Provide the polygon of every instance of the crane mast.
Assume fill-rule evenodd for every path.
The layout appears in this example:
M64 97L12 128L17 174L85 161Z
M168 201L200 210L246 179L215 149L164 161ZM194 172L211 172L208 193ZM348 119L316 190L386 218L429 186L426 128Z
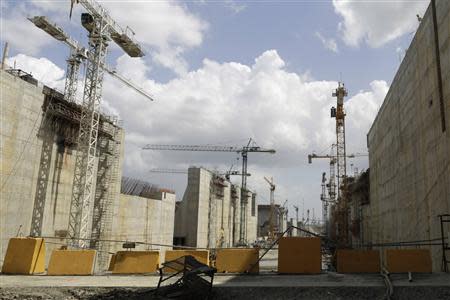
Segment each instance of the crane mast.
M346 174L346 154L345 131L345 117L346 115L344 111L344 97L348 95L347 91L344 86L344 84L339 82L338 87L332 95L332 96L337 98L337 104L336 108L332 107L331 110L331 117L336 119L336 150L337 172L337 183L338 189L337 198L339 199L342 193L342 190L345 190L346 180L345 182Z
M275 207L274 192L276 187L274 183L273 182L273 178L269 179L265 177L264 176L265 181L269 184L270 190L270 206L269 225L269 238L268 236L269 241L271 241L275 240L275 234L274 221Z
M75 162L75 170L74 174L68 233L70 246L75 247L86 248L89 235L89 228L90 206L94 194L96 161L96 154L100 112L99 112L102 94L104 70L102 66L105 64L108 45L112 39L131 57L140 57L144 55L140 47L109 15L105 9L93 0L80 0L76 2L85 8L87 12L82 14L82 26L88 30L89 52L92 57L87 62L78 140L78 145Z

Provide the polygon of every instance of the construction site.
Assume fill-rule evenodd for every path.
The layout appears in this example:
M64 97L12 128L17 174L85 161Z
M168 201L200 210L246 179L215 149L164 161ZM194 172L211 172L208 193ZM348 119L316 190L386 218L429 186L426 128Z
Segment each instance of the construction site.
M333 100L322 117L334 121L329 155L312 151L300 158L309 177L320 178L314 188L320 189L320 198L314 199L322 210L305 208L295 201L293 206L277 192L286 186L269 173L264 175L252 163L253 156L263 157L257 162L280 155L276 143L261 147L251 138L241 145L222 143L186 144L165 142L178 137L139 145L141 153L181 153L190 167L179 169L150 169L147 173L184 180L184 194L153 181L151 175L133 177L125 167L127 148L124 120L102 108L105 77L109 76L117 85L155 106L165 105L136 79L123 75L107 63L108 49L114 48L132 60L143 57L146 53L128 24L121 24L103 6L102 0L67 1L71 11L81 11L81 20L71 19L87 37L88 45L84 46L47 15L27 16L30 29L36 27L52 39L52 43L64 45L68 50L64 90L39 81L30 71L7 63L9 44L2 38L0 142L1 146L0 235L0 299L247 299L251 297L268 299L450 299L450 0L431 0L409 45L369 130L360 133L366 137L367 152L351 152L346 137L347 98L352 81L340 82L329 93ZM223 171L188 160L190 153L214 154L227 153L239 156L239 165ZM350 160L366 160L367 168L359 172L350 171ZM308 170L318 164L323 169L319 174ZM254 188L254 180L264 187L263 193Z

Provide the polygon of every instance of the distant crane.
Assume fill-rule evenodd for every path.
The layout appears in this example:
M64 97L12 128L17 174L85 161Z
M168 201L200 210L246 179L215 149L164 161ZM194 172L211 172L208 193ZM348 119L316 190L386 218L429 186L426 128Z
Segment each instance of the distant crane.
M271 177L270 181L267 177L264 177L265 181L269 184L270 190L270 206L269 225L269 240L271 241L275 240L274 218L275 210L275 206L274 193L276 186L273 182L273 178Z
M332 96L337 98L337 106L331 108L331 117L336 119L336 151L337 173L337 185L338 189L337 198L339 198L341 194L341 190L345 190L346 184L345 177L346 179L346 153L345 130L345 117L346 115L344 109L344 97L348 95L348 93L344 86L344 84L339 82L338 87L332 94Z
M154 168L156 169L152 169L148 172L155 173L175 174L188 174L188 170L184 169L164 169ZM230 176L240 176L243 174L239 171L234 170L230 170L224 173L223 172L219 172L218 175L223 175L228 180L230 180ZM247 172L247 176L251 176L251 174Z
M277 151L273 149L267 149L256 146L251 146L252 140L251 138L245 147L227 146L201 145L156 145L148 144L141 149L146 150L161 150L184 151L200 151L223 152L233 152L240 153L242 157L242 170L241 175L242 179L241 190L241 205L240 207L241 211L240 220L239 245L247 245L246 234L246 230L245 226L247 217L247 205L248 201L247 178L248 177L242 174L248 174L247 167L248 153L254 153L252 152L273 154Z
M329 174L329 183L327 184L328 188L329 200L332 203L336 202L336 188L335 177L336 179L335 173L337 160L337 156L332 154L329 155L318 155L314 153L308 155L308 163L311 164L313 159L328 159L330 160L329 165L330 165ZM369 155L366 153L356 153L354 154L350 154L345 157L348 158L353 158L367 156ZM334 143L332 146L332 152L333 154L333 148L337 146Z

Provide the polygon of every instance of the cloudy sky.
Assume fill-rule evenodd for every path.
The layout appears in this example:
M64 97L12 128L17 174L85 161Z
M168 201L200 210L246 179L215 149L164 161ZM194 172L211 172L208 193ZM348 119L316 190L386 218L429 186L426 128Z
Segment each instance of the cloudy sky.
M328 172L328 160L319 160L307 164L308 153L329 154L331 145L335 140L335 122L330 117L330 109L335 103L332 92L342 80L350 93L345 102L348 153L367 153L366 135L387 92L392 79L419 24L416 15L423 16L429 0L401 1L338 1L263 1L204 0L192 1L109 0L99 1L122 26L132 28L147 54L143 59L130 58L119 48L111 43L107 61L122 74L150 92L156 100L151 102L105 74L103 111L121 116L126 132L124 174L177 190L177 198L181 199L186 185L186 175L165 175L148 173L151 168L186 168L192 165L221 170L240 167L241 162L235 153L204 153L144 151L140 148L146 144L185 144L244 145L250 137L260 146L278 150L275 155L254 153L249 155L249 186L258 193L260 203L268 203L269 189L262 176L272 176L277 185L276 202L283 203L287 198L290 215L294 216L293 205L314 209L316 216L320 215L320 184L322 171ZM70 0L43 1L39 0L7 1L1 1L1 41L10 43L10 64L29 72L49 86L63 90L68 48L33 26L25 17L45 14L76 39L86 46L86 31L80 26L80 14L85 11L81 5L75 5L73 17L69 19ZM367 156L348 161L348 171L362 170L368 167Z

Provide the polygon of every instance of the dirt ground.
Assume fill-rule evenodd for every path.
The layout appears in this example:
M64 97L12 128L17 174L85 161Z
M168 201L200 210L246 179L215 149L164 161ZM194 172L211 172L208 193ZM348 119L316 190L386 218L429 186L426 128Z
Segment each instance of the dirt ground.
M260 300L271 299L381 299L385 299L385 289L380 287L306 287L301 288L277 287L259 287L247 288L249 287L235 288L215 287L211 299L256 299ZM16 299L33 300L56 299L81 300L131 299L130 300L166 299L161 297L155 296L154 289L144 288L66 288L60 287L56 288L44 288L34 287L32 288L0 288L0 299L9 300ZM450 299L450 287L400 287L393 290L395 295L390 299Z

